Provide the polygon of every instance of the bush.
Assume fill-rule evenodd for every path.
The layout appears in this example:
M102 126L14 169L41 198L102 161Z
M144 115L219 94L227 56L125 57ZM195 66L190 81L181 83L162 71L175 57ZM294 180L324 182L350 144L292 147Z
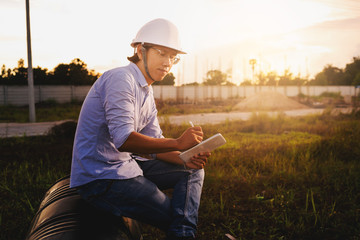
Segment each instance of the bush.
M73 139L74 137L77 125L78 124L74 121L67 121L63 123L62 123L51 128L48 134L54 138L62 138Z

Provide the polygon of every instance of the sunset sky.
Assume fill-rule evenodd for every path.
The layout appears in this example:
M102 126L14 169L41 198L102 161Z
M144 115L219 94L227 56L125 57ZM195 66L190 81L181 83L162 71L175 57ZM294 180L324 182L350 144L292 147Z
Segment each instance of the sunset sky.
M30 0L33 66L47 67L50 71L60 63L68 63L75 58L79 58L88 64L88 68L101 73L115 67L128 64L126 57L133 53L130 43L141 26L154 18L166 18L176 24L180 31L184 50L188 53L173 70L179 84L197 81L202 82L206 72L212 69L219 69L232 75L231 81L238 84L252 76L249 59L257 59L256 71L275 71L280 75L286 68L296 75L312 77L328 64L342 68L356 56L360 56L360 0L199 0L195 1L151 0L128 1L110 0L95 1L91 0ZM21 57L27 66L25 0L0 0L0 65L5 64L7 68L14 68Z

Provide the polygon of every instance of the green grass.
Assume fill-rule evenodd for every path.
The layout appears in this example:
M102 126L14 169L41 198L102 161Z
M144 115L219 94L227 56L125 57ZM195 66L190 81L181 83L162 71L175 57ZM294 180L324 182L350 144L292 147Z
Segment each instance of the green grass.
M360 112L347 115L332 116L328 115L289 118L284 116L270 117L264 114L254 115L249 121L228 121L222 124L201 126L208 137L217 132L221 132L227 140L227 144L214 151L206 167L206 175L199 214L198 239L225 239L224 234L229 233L239 239L360 239ZM1 140L0 149L1 154L0 165L0 223L1 227L0 239L24 239L30 223L39 206L41 200L48 188L58 179L69 174L73 136L75 124L70 122L55 128L50 136L6 138ZM187 126L177 126L165 123L162 127L166 136L171 137L179 136ZM161 239L165 235L156 229L146 225L144 229L145 239Z
M179 104L163 101L157 101L157 107L160 115L181 114L204 113L225 112L229 112L238 101L234 99L224 101L214 101L203 103L191 104ZM36 115L36 121L38 122L57 121L67 119L77 120L81 107L82 102L58 103L53 100L48 100L48 101L37 103L35 107ZM26 106L21 107L9 105L2 105L0 108L0 123L16 122L21 123L29 122L29 108Z
M61 104L51 100L49 101L43 102L36 104L35 109L36 121L39 122L57 121L59 120L70 119L77 120L81 107L81 103L78 102L66 103ZM28 106L22 107L7 105L6 106L2 105L0 108L0 123L16 122L21 123L29 122L29 110Z
M207 102L199 102L195 104L194 103L182 104L178 104L170 102L158 100L156 103L159 115L171 115L188 114L205 113L228 112L230 112L233 108L241 99L228 99L226 100L217 100L219 101L214 100Z

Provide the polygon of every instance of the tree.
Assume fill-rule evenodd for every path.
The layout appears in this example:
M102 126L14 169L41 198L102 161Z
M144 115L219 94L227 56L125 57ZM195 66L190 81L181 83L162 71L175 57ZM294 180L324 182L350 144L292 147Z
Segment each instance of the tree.
M271 86L276 86L276 81L278 77L276 72L274 71L270 71L272 72L268 72L266 76L266 77L267 80L266 85Z
M37 85L48 85L52 83L49 80L49 76L48 69L44 68L44 69L38 66L39 67L37 67L33 69L34 79L34 84Z
M236 86L236 84L232 82L228 81L226 81L225 84L222 85L227 86Z
M204 85L225 85L227 82L227 77L228 77L226 73L224 73L219 70L211 70L207 72L205 80Z
M255 78L254 80L255 76L255 66L257 62L257 60L255 59L251 59L250 58L249 63L252 67L252 80L254 84L255 80Z
M356 83L354 82L360 72L360 57L353 57L353 62L346 65L344 72L344 83L347 85L355 85Z
M3 85L14 85L14 83L10 82L10 78L13 74L13 71L9 68L10 69L6 69L6 67L3 63L1 70L0 84Z
M53 71L49 73L48 69L39 67L33 68L34 80L34 84L39 85L70 85L68 84L77 85L92 85L94 82L100 75L93 70L88 70L86 64L78 58L74 58L70 64L66 64L62 63L55 67ZM19 59L17 68L11 69L6 69L6 65L2 65L1 70L0 80L0 84L7 85L27 85L27 69L24 65L24 59Z
M251 80L247 79L241 83L240 86L251 86L252 84Z
M69 68L68 64L61 63L56 66L51 74L52 75L51 80L54 84L64 84L64 85L69 83L70 81L69 77L70 73L69 72Z
M1 80L5 79L7 77L6 66L3 64L1 68L1 72L0 79Z
M278 84L282 86L292 85L292 81L291 83L292 78L292 74L289 69L287 69L284 71L284 75L279 77L280 78Z
M353 82L353 85L356 86L360 86L360 72L358 73L357 74Z
M335 67L334 67L330 64L329 64L325 66L322 72L318 73L315 77L315 79L310 83L313 85L346 85L344 82L344 77L343 70L339 68Z
M174 77L173 73L169 72L171 73L169 73L164 77L162 81L156 81L152 84L155 85L174 85L175 83L175 75Z
M87 65L81 60L78 58L74 59L73 59L69 65L69 84L72 85L85 85L87 82L89 73L87 69Z
M55 67L54 71L52 73L51 81L55 83L55 84L72 85L92 85L94 82L99 76L99 74L95 74L95 72L94 71L90 71L87 69L87 65L81 60L78 58L76 58L72 60L70 64L64 64L62 63Z
M298 85L296 86L306 85L307 81L307 79L301 78L300 74L299 72L298 76L295 77L292 81L292 85Z
M21 58L18 62L18 66L12 70L13 74L10 74L10 76L8 76L8 78L11 84L18 85L26 85L27 83L27 68L24 67L24 60L22 59Z
M182 86L199 86L199 83L195 82L190 83L182 84Z
M266 84L267 80L265 73L263 71L259 71L261 72L257 75L258 79L258 85L262 86Z
M335 67L334 67L331 65L327 65L324 69L323 71L326 76L328 84L329 85L344 85L343 78L344 77L342 69Z
M311 80L311 85L317 85L321 86L328 85L327 77L326 76L324 72L319 72L321 73L316 74L315 78L312 82Z

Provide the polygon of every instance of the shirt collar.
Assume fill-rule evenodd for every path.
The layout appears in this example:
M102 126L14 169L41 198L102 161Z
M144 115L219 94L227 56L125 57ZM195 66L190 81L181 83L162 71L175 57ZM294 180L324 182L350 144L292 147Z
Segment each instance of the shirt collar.
M132 62L130 62L130 67L134 70L136 71L136 76L137 74L136 80L140 86L144 88L145 87L149 87L147 82L144 76L141 71L138 67L137 65Z

